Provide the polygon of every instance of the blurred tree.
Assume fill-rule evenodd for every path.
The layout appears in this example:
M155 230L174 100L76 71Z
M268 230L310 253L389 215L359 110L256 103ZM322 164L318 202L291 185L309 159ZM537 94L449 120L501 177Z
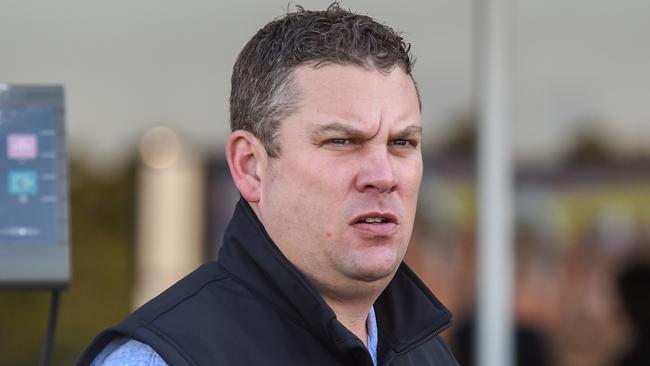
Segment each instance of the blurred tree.
M572 166L579 165L589 165L610 164L619 160L619 156L608 143L607 138L603 135L593 129L581 129L576 135L573 145L566 153L564 159L566 163Z
M441 142L440 152L442 156L450 158L457 158L471 160L475 159L478 143L477 128L476 117L471 113L464 113L456 117L453 123L454 127L449 135Z

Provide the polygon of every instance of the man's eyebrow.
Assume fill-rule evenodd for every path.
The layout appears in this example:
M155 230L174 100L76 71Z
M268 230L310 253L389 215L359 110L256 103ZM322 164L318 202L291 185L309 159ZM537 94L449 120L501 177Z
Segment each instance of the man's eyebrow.
M418 125L410 125L395 134L395 138L399 139L404 138L415 136L421 136L422 134L422 127Z
M362 139L371 137L373 136L363 131L342 123L336 122L325 125L319 126L310 133L313 138L319 138L326 137L332 134L340 134L345 137ZM415 136L421 136L422 132L422 127L418 125L410 125L396 133L394 138L400 139Z
M359 138L363 138L370 137L367 133L363 132L363 131L342 123L338 122L334 122L328 124L319 126L310 133L313 138L326 137L332 134L338 133L346 137Z

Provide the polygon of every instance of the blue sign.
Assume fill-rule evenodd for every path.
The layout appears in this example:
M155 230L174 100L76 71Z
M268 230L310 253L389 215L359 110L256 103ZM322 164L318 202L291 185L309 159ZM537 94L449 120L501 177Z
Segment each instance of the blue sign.
M9 194L14 195L36 195L38 191L38 187L37 174L35 171L24 171L14 170L9 172L8 183L9 190Z

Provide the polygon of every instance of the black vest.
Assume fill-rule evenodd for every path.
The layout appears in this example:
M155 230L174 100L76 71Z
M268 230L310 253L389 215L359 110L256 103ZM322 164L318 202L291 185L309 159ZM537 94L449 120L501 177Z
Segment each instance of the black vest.
M111 340L121 336L131 337L149 345L170 365L237 365L296 365L300 366L373 365L372 360L364 344L338 321L334 313L312 285L283 255L269 237L248 204L240 200L224 237L224 245L220 251L218 261L205 264L133 313L120 324L101 333L82 355L77 365L89 365L95 357ZM451 325L451 314L432 294L406 265L402 264L390 284L374 304L379 334L378 351L379 364L383 366L428 365L453 365L457 364L443 340L437 334Z

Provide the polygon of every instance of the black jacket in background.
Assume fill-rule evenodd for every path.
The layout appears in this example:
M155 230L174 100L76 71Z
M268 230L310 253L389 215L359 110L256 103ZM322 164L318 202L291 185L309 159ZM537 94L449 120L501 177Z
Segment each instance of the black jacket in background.
M149 345L170 365L232 366L265 365L301 366L372 365L372 360L364 344L338 321L334 313L310 282L286 259L270 239L253 211L244 200L240 200L225 235L218 261L205 264L136 311L120 324L101 333L86 350L77 365L89 365L97 354L115 337L127 336ZM441 366L457 364L445 343L437 334L451 325L451 314L430 292L407 266L402 264L393 279L374 305L379 333L378 356L380 366L432 365Z

